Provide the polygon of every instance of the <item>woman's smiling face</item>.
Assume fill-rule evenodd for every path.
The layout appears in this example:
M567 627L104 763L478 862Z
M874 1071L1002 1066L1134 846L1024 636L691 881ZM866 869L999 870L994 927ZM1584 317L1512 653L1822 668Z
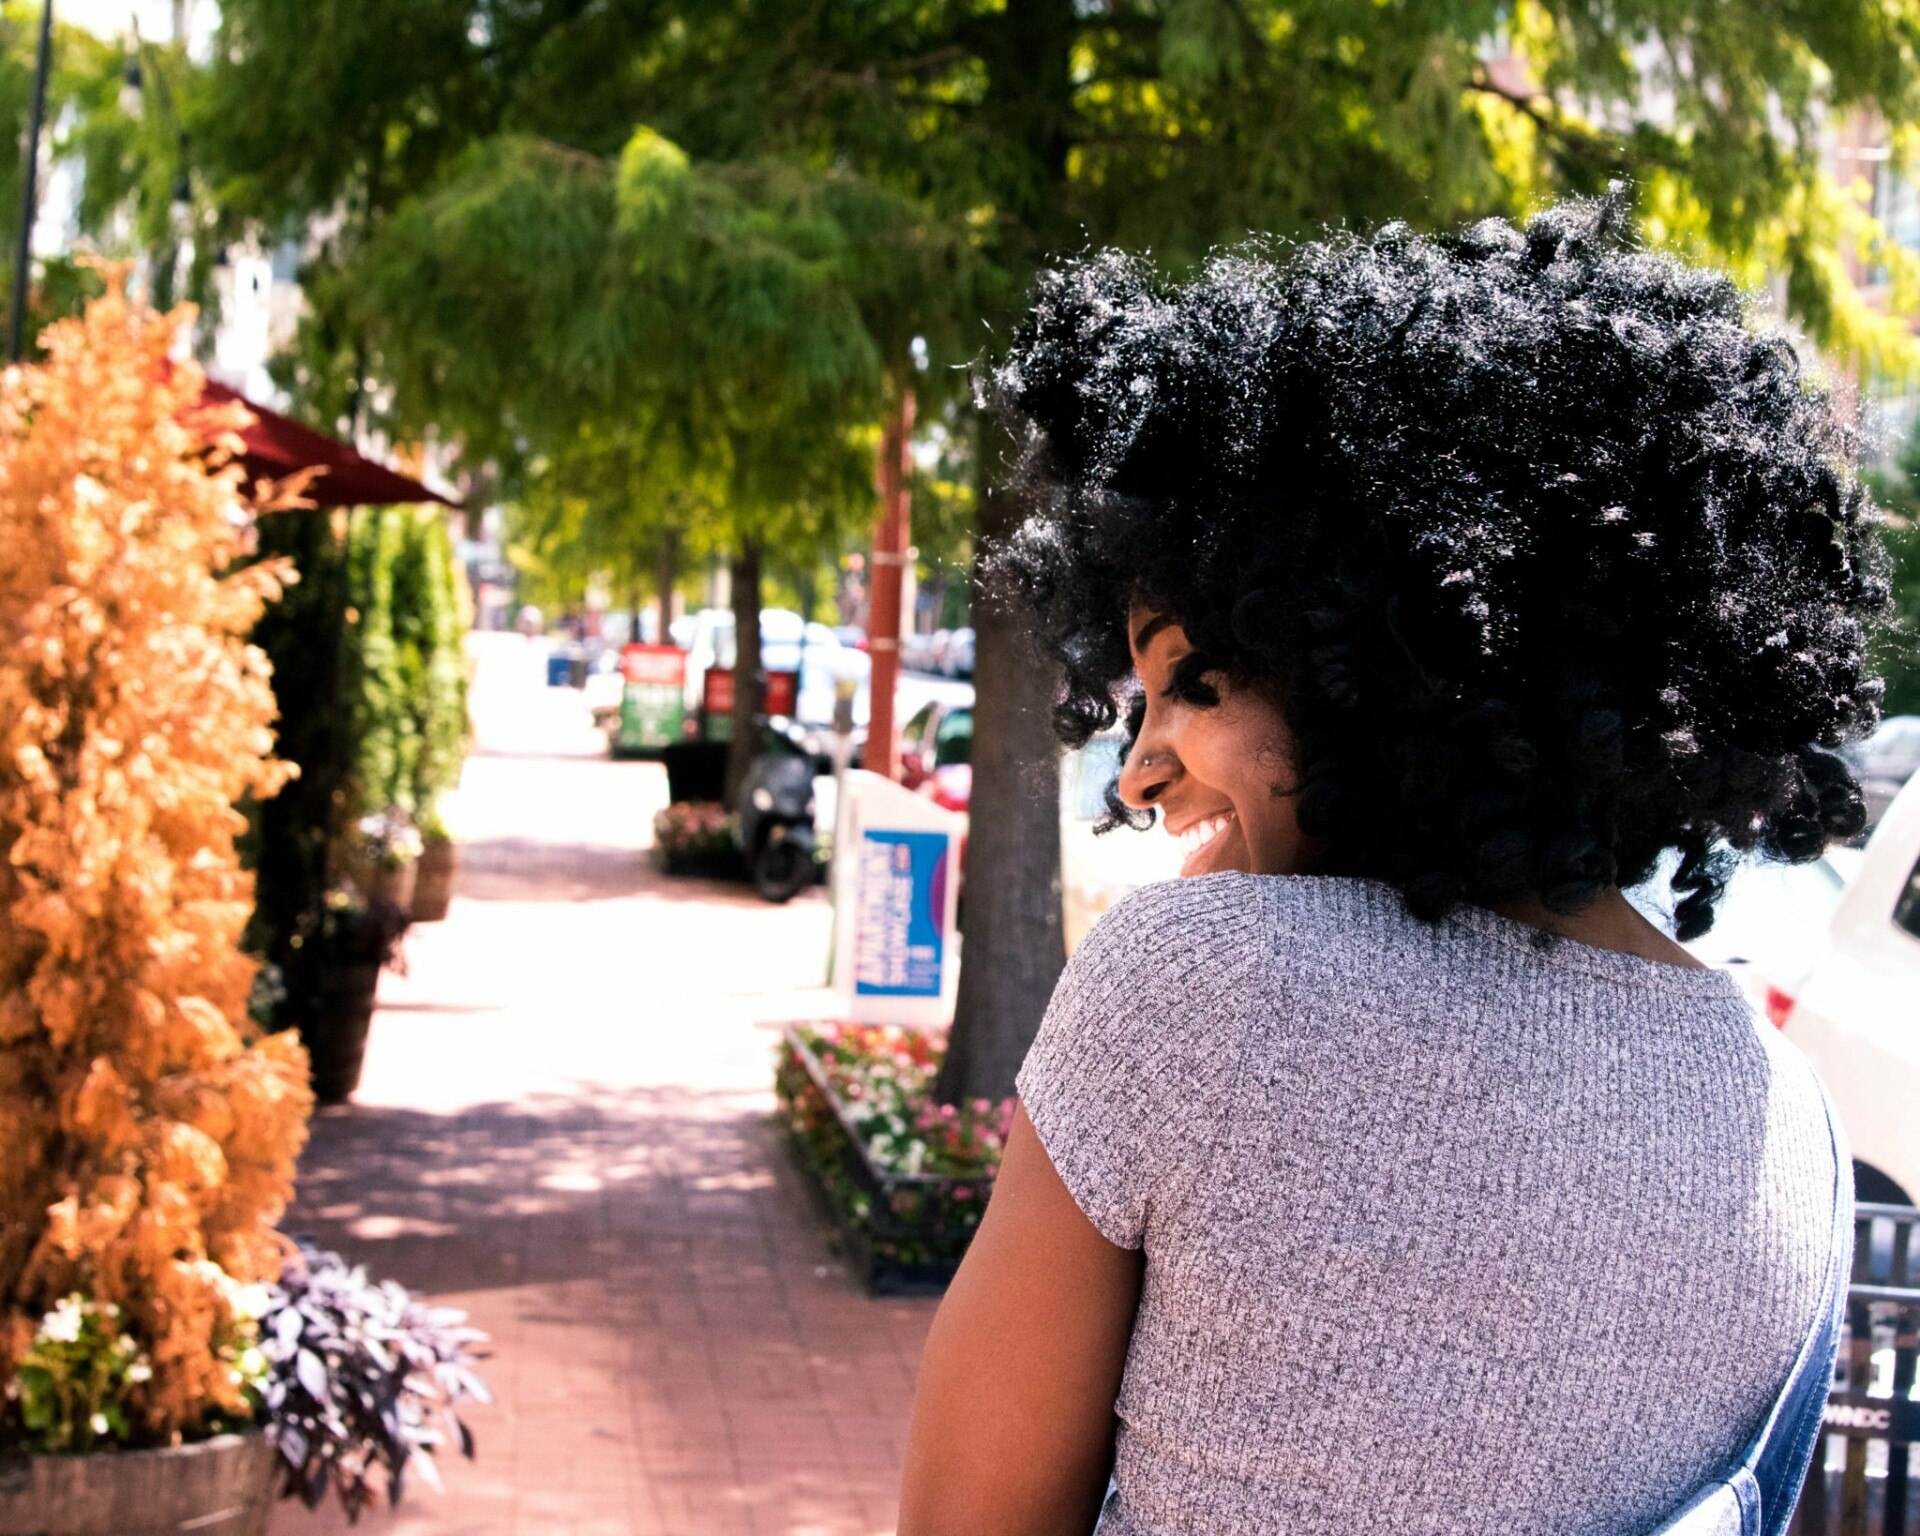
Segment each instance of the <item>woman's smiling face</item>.
M1119 796L1131 809L1158 809L1164 826L1187 850L1180 874L1190 876L1229 870L1266 874L1302 873L1310 853L1295 820L1293 796L1277 792L1291 783L1291 738L1276 703L1258 689L1230 684L1221 673L1200 671L1184 630L1166 615L1136 606L1129 614L1128 628L1135 672L1143 692L1144 716L1119 778Z

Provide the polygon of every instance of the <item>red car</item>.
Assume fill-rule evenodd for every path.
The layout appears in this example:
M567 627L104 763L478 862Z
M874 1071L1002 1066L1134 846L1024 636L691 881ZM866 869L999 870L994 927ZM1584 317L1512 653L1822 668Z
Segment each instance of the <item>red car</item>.
M900 782L905 787L927 796L943 808L964 814L969 810L971 782L970 754L972 729L971 706L932 701L922 707L901 729Z

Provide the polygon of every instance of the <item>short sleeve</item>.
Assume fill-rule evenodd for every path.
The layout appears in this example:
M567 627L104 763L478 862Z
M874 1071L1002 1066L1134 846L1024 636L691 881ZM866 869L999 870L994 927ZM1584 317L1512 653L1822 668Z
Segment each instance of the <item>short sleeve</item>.
M1221 1024L1241 1016L1241 992L1266 934L1250 879L1214 876L1150 886L1132 894L1101 917L1071 957L1015 1082L1020 1100L1056 1170L1081 1211L1109 1241L1123 1248L1142 1248L1153 1203L1196 1140L1208 1136L1217 1092L1233 1065Z

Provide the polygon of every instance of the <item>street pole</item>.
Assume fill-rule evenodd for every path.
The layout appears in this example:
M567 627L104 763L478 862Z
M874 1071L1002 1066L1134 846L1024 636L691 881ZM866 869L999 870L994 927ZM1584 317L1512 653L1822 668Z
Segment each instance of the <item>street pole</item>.
M871 658L870 715L863 767L891 780L898 772L895 702L900 657L903 575L910 545L908 461L916 398L911 388L902 386L896 408L890 412L883 428L876 479L881 512L875 529L870 586L869 654Z
M34 89L29 126L23 151L22 202L9 320L9 361L17 363L23 358L26 335L26 310L32 233L37 214L37 181L39 150L49 74L52 38L53 0L43 0Z

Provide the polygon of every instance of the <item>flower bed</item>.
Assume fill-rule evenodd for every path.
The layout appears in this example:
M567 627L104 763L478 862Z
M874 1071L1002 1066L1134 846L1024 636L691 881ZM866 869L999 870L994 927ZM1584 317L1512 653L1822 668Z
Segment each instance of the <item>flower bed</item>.
M779 1109L796 1154L821 1194L858 1276L875 1294L937 1289L950 1279L985 1210L1012 1116L1013 1100L944 1107L933 1102L932 1087L945 1043L944 1034L896 1027L823 1024L790 1027L783 1034L775 1077Z
M721 803L704 801L675 801L657 813L654 822L654 856L660 868L667 874L741 880L746 874L734 841L734 820Z
M227 1314L212 1330L211 1347L233 1396L233 1408L212 1411L184 1443L157 1446L138 1421L139 1398L155 1377L154 1357L123 1308L76 1291L59 1300L40 1320L0 1400L0 1430L10 1456L27 1455L0 1484L0 1532L52 1529L106 1529L90 1516L69 1526L71 1485L80 1480L91 1490L86 1511L133 1508L127 1490L159 1489L191 1506L183 1517L196 1527L208 1523L197 1502L214 1493L262 1506L252 1524L230 1512L220 1530L262 1529L273 1485L312 1508L334 1493L351 1524L369 1507L397 1504L413 1475L439 1488L438 1457L453 1451L472 1459L475 1439L457 1410L464 1401L491 1401L478 1369L486 1339L458 1310L431 1305L392 1281L380 1281L302 1239L290 1239L278 1282L248 1285L217 1279ZM273 1454L265 1463L241 1441L261 1430ZM173 1529L167 1518L139 1529Z

